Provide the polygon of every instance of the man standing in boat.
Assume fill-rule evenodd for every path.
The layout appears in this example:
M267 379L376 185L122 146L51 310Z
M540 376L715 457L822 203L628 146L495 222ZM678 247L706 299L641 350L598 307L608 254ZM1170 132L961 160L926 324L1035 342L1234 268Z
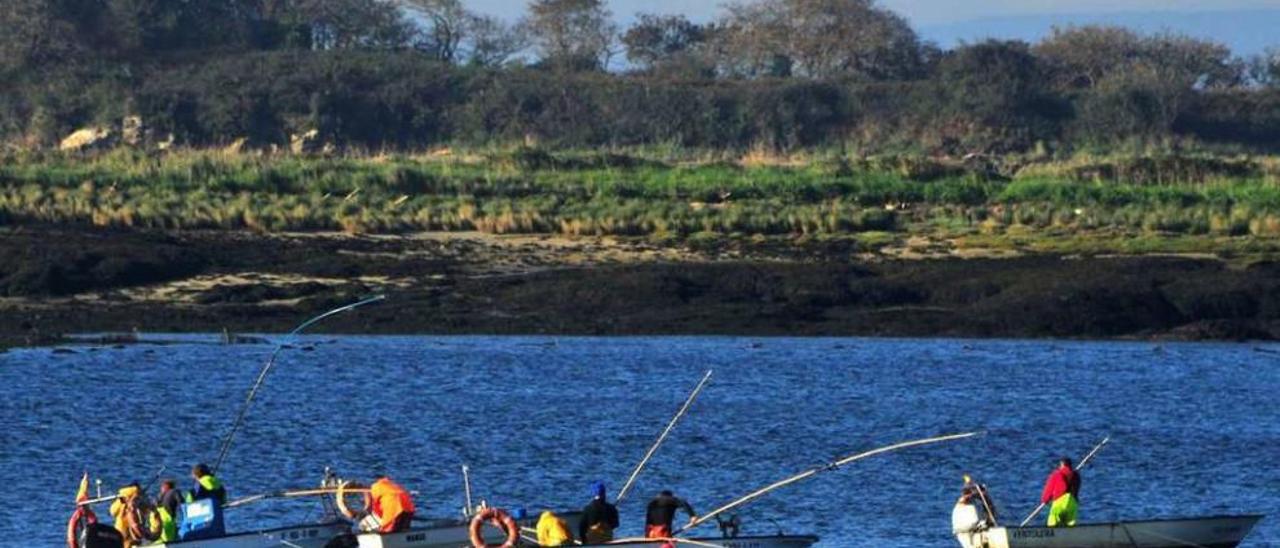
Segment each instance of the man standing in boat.
M671 490L664 490L648 504L646 515L646 538L670 538L673 533L673 521L677 510L682 509L689 514L691 523L697 518L697 514L689 503L683 499L676 497Z
M176 488L176 481L166 478L160 482L160 492L155 504L159 520L158 527L160 533L158 541L167 543L178 541L178 521L181 515L181 508L184 500L180 490Z
M1063 456L1059 461L1059 466L1049 475L1042 492L1041 502L1050 506L1047 523L1048 527L1074 527L1076 523L1078 510L1078 500L1081 478L1078 472L1073 467L1071 459Z
M384 534L399 532L409 529L416 509L411 496L408 491L385 475L378 475L366 496L366 508L377 518L380 525L379 531Z
M212 474L208 466L202 462L193 466L192 471L192 477L196 480L196 484L188 497L188 501L207 499L212 499L216 507L221 507L226 504L226 491L221 481Z
M181 540L200 540L220 537L225 535L225 527L223 511L227 496L226 490L221 481L214 475L206 464L200 463L192 467L192 476L196 481L195 486L186 495L187 504L183 505L178 534Z
M605 483L597 481L592 486L593 499L583 510L583 514L579 523L578 538L589 544L604 544L613 540L614 532L619 526L619 518L616 506L607 501Z

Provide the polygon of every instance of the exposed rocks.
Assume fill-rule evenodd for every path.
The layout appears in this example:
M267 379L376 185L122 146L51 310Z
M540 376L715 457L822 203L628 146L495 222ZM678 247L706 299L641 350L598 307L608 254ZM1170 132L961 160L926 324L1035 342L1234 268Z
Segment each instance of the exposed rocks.
M147 133L141 117L136 115L131 115L123 118L121 125L121 139L123 143L130 146L137 147L145 145L147 140Z
M325 145L321 140L319 129L312 129L299 134L290 135L290 149L293 154L315 154L321 152Z
M349 303L373 291L390 293L388 301L359 315L335 317L330 327L338 331L377 333L527 333L813 335L1219 339L1272 339L1280 334L1280 267L1267 263L1229 269L1219 260L1159 257L1077 258L1030 256L1009 259L849 261L850 249L805 248L805 256L723 260L708 254L662 255L659 250L642 251L624 241L561 242L533 245L526 240L450 235L392 238L332 236L269 236L232 232L113 232L27 228L0 233L0 296L0 338L29 339L32 333L94 332L138 325L147 330L278 331L292 327L298 317Z
M239 154L248 151L248 137L240 137L231 142L231 143L223 148L223 152L227 154Z
M60 141L59 150L70 152L81 152L99 149L108 148L115 145L117 135L112 129L104 127L89 127L77 130Z

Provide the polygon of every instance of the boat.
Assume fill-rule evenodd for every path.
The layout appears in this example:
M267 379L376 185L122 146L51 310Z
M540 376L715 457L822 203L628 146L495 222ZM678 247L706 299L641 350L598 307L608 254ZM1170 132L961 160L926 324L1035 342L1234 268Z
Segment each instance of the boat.
M238 533L216 538L143 545L145 546L195 548L274 548L285 546L303 548L324 548L332 539L349 531L351 525L342 521L301 525Z
M1182 548L1189 547L1230 548L1238 546L1264 516L1260 515L1240 515L1110 522L1078 525L1073 527L982 527L972 530L954 532L962 548Z
M416 529L394 534L364 534L356 536L358 548L454 548L471 545L465 527L459 536L451 529ZM693 542L676 544L726 548L807 548L818 542L818 537L807 535L777 535L773 536L744 536L729 538L703 538L695 537L684 539ZM664 545L666 540L630 539L620 539L608 544L590 545L574 545L578 548L658 548ZM496 546L506 538L494 528L485 528L485 541ZM522 527L531 522L521 520Z
M807 548L818 542L819 537L810 535L776 535L772 536L744 536L725 538L707 538L693 537L683 540L692 541L687 543L676 543L677 546L694 546L732 548ZM580 547L620 548L657 548L663 546L666 541L637 539L630 541L626 538L612 543L603 545L580 545Z
M362 548L457 548L463 546L471 546L470 533L470 520L456 519L437 519L402 532L386 534L376 533L366 533L354 535L354 542L345 545ZM485 527L482 531L483 538L488 543L499 545L505 540L505 534L494 527ZM557 514L572 530L576 530L578 523L582 516L581 512L566 512ZM536 529L537 519L536 515L514 520L524 530Z

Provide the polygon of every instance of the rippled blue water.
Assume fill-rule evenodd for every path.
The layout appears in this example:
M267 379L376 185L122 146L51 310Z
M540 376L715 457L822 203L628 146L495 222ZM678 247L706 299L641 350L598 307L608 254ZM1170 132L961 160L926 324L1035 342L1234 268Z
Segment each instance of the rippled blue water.
M1280 356L1246 345L918 340L690 338L310 337L313 350L286 350L264 389L221 474L233 497L315 484L326 465L350 477L367 477L381 468L419 493L420 514L454 516L463 503L459 466L469 464L478 494L498 505L577 507L587 501L589 481L603 478L616 490L706 368L715 368L715 378L642 476L622 510L625 532L638 533L646 497L670 486L703 511L837 456L903 440L970 430L988 431L979 439L877 457L781 490L741 510L748 532L816 533L825 546L951 546L948 515L965 471L986 481L1010 520L1034 508L1043 477L1059 454L1082 455L1106 433L1114 439L1084 474L1082 519L1086 521L1274 511L1280 508L1280 402ZM161 464L180 479L193 461L209 460L270 347L192 343L76 350L72 355L39 348L0 353L0 482L6 489L0 543L57 545L82 469L112 487L134 479L146 482ZM308 503L266 503L229 514L229 528L239 529L305 519L315 511ZM1280 515L1265 519L1246 545L1280 545Z

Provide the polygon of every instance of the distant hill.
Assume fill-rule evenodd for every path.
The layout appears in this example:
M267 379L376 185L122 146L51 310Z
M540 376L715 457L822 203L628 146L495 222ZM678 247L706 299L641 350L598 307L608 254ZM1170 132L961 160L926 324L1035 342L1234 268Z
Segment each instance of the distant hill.
M945 47L951 47L963 41L974 42L988 37L1036 41L1049 34L1053 26L1093 24L1109 24L1120 25L1146 32L1169 30L1225 43L1238 54L1245 55L1258 53L1271 46L1280 46L1280 9L1189 12L1155 11L1147 12L1119 12L1115 13L1036 15L983 18L964 22L922 26L918 29L923 37Z

